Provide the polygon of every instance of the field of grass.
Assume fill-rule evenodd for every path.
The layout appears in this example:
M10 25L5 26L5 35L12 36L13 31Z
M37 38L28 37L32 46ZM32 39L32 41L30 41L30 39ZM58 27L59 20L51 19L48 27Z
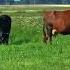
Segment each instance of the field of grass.
M53 40L52 45L43 43L42 40L43 35L42 32L42 23L43 25L42 14L43 10L53 10L53 8L28 8L30 9L26 8L19 8L1 7L0 10L1 14L7 14L11 16L12 20L12 24L10 36L9 45L0 45L0 70L70 70L70 35L65 36L61 35L58 35L57 38L53 38ZM57 9L55 10L62 10L67 9L69 8L59 8ZM12 11L12 12L8 12L8 11ZM14 10L16 12L13 12ZM33 11L28 11L31 10Z

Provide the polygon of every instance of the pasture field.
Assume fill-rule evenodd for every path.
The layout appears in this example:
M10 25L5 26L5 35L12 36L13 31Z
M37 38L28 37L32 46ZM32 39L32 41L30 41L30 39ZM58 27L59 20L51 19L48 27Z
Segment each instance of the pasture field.
M12 20L12 24L10 36L9 45L0 45L0 70L70 70L70 35L62 36L64 35L59 35L55 38L53 38L53 40L52 45L43 43L42 40L43 36L42 31L43 20L42 19L42 14L43 10L47 9L45 10L49 11L47 10L57 10L61 9L59 10L70 9L68 8L40 8L20 8L12 7L14 8L8 7L0 7L0 14L7 14L11 16Z

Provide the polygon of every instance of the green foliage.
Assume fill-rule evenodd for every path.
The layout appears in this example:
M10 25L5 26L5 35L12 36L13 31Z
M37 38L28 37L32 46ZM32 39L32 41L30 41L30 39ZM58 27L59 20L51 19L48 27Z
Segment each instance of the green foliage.
M41 41L42 33L42 17L40 16L38 17L34 16L36 17L31 16L33 17L23 16L20 14L21 15L14 18L12 18L12 25L10 39L10 44L19 44L31 42L36 42Z

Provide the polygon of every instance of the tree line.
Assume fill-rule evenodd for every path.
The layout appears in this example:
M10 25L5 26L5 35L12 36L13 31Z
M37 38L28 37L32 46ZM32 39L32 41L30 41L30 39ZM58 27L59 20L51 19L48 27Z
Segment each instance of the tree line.
M14 1L16 0L0 0L0 4L70 4L70 0L22 0L16 1L18 0Z

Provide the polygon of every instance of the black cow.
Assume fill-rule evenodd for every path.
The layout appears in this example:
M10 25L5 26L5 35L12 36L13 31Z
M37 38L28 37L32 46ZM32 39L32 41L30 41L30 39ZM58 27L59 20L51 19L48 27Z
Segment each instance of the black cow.
M11 28L11 17L7 15L1 15L0 18L0 44L8 44L9 36Z

